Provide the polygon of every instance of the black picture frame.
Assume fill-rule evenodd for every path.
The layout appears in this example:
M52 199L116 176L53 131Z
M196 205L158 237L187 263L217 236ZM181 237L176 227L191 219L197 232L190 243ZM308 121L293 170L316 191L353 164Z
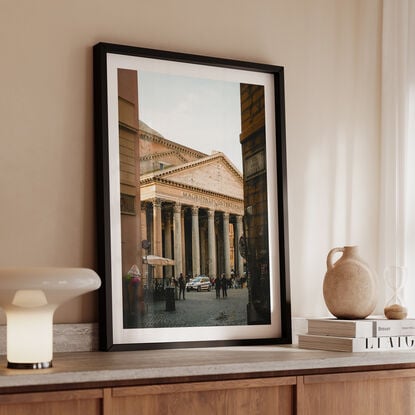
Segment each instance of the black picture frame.
M106 351L163 348L279 344L291 344L291 319L289 273L287 183L284 84L284 68L279 66L106 43L98 43L93 47L94 107L98 272L103 281L100 293L100 348ZM177 80L190 77L198 83L215 81L229 83L239 89L241 130L234 146L241 153L243 173L222 152L209 154L177 142L158 133L158 126L143 124L136 115L143 101L134 82L144 84L144 72L170 78L169 88ZM235 289L231 294L247 296L237 302L245 310L236 314L246 319L246 323L238 323L236 318L229 323L208 325L203 317L196 324L186 320L184 324L169 320L168 326L151 325L159 315L178 315L177 307L194 307L200 298L207 299L207 307L225 303L229 298L210 299L204 292L180 302L172 295L173 277L177 279L180 270L186 274L186 268L195 269L212 280L222 271L225 275L224 286L237 282L242 288L237 294ZM210 180L210 170L203 170L199 165L222 171L221 176L204 188L179 172L196 167ZM123 259L134 254L135 247L138 271L124 269ZM124 167L123 140L133 143L127 158L135 162ZM157 225L158 212L168 215L176 213L174 221ZM151 153L144 158L141 143L142 137L150 137ZM239 184L229 187L235 171L239 172L243 189L241 200ZM174 266L151 265L149 259L153 260L171 259ZM158 152L154 148L161 143L172 151ZM154 165L146 171L150 158L160 168L154 172ZM177 156L183 158L183 166L171 161ZM155 308L160 305L160 301L165 310L149 311L149 305ZM165 183L172 185L168 190L158 191ZM229 253L228 242L233 242L233 257ZM152 80L149 89L153 92L157 81ZM239 228L242 205L243 229ZM185 160L184 153L191 153L192 159ZM211 187L219 183L217 194ZM233 240L226 229L234 231ZM161 155L170 161L166 166ZM161 299L155 301L157 289ZM213 224L208 220L213 211ZM131 175L125 176L127 166ZM230 259L233 267L229 275ZM226 108L222 117L227 118Z

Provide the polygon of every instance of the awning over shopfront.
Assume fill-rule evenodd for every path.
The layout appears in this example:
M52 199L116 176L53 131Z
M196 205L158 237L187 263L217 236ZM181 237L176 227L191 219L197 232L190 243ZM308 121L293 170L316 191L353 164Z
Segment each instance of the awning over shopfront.
M173 259L167 258L162 257L153 255L146 255L148 256L144 256L143 259L144 263L146 263L150 265L159 265L163 266L174 265L175 263L175 261Z

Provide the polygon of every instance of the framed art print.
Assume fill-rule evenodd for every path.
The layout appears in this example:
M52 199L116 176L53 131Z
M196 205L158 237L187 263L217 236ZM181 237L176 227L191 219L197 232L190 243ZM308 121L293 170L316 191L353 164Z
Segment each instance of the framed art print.
M289 280L285 137L284 77L283 67L128 46L100 43L94 47L94 85L99 273L103 281L100 300L101 346L104 350L289 343L291 339Z

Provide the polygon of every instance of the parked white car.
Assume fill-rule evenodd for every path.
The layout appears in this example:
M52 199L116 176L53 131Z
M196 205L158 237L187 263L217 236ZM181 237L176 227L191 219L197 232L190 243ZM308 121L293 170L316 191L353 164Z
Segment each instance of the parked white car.
M186 284L186 288L187 292L192 291L190 290L195 290L199 292L203 290L211 291L211 282L209 278L204 276L198 276L191 280Z

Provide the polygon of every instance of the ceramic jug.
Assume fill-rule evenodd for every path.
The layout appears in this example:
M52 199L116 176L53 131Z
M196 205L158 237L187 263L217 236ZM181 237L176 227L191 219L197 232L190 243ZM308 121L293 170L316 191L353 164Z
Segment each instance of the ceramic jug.
M375 276L373 272L365 262L358 256L358 247L354 246L344 246L346 247L332 249L328 254L327 259L327 271L324 278L323 285L323 293L325 302L330 312L336 317L342 319L363 319L372 313L377 303L377 293ZM342 256L334 263L334 255L342 252Z

